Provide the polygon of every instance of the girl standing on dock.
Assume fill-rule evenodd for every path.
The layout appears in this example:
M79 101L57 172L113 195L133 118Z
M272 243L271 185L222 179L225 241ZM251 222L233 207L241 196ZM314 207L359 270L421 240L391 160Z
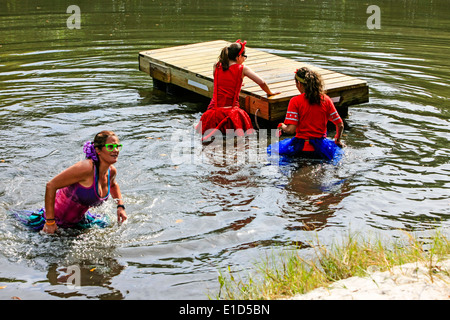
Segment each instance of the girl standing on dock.
M83 149L87 157L63 171L47 183L45 195L45 207L37 211L17 211L13 212L24 224L37 231L42 229L46 233L54 234L58 227L68 228L66 227L87 228L94 225L105 227L108 223L101 216L90 213L89 208L98 206L107 200L110 194L117 201L117 214L118 222L124 222L127 218L124 207L119 186L116 180L117 169L112 165L117 162L122 145L114 132L110 131L102 131L96 135L93 143L87 140Z
M285 121L278 126L280 131L289 134L295 134L295 137L291 139L286 139L279 142L279 154L290 157L294 157L298 156L312 158L319 158L331 160L335 159L342 154L342 149L345 145L340 141L344 128L344 124L335 107L331 99L323 92L323 83L319 74L305 67L296 70L295 79L296 86L301 94L291 99L288 108ZM336 125L336 134L333 141L326 138L327 134L327 124L329 120ZM270 146L271 149L274 150L274 146Z
M239 94L242 86L243 78L247 76L260 86L266 92L269 97L278 93L273 93L269 88L266 82L248 67L243 64L247 57L245 50L246 41L237 40L236 42L222 49L219 60L214 66L214 88L213 97L206 112L202 116L196 130L203 135L207 130L211 131L207 135L202 137L203 141L208 139L218 130L225 134L226 129L234 129L237 135L242 136L246 133L251 133L253 129L250 117L239 105Z

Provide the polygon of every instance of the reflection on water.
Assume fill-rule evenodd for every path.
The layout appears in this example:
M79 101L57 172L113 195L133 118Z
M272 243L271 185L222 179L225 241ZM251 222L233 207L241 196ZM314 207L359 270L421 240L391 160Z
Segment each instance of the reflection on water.
M289 230L307 230L305 231L319 230L329 225L328 219L334 215L339 205L344 198L350 194L351 188L349 181L350 177L340 179L338 169L331 165L327 164L312 164L308 162L294 171L286 188L290 195L284 206L284 212L287 219L292 223L286 227Z
M306 244L315 233L325 245L351 231L380 233L388 238L397 237L401 230L420 231L441 227L448 230L450 154L449 63L447 57L450 44L447 2L377 1L381 11L381 30L367 30L367 4L363 1L252 1L248 2L168 1L77 1L82 17L80 30L68 30L66 4L53 0L39 2L6 0L0 3L0 178L0 285L0 297L82 299L205 299L207 294L218 289L217 272L230 266L233 271L247 273L261 256L279 245ZM148 76L138 70L137 53L143 50L219 39L234 40L247 39L252 47L367 80L370 86L370 103L351 107L345 134L346 154L339 166L306 161L279 168L264 157L267 143L250 139L225 152L216 144L197 148L192 127L199 119L209 101L192 94L172 95L154 88ZM82 157L82 144L103 129L113 129L125 145L117 164L118 176L130 220L124 225L84 231L67 230L54 237L28 231L8 215L8 209L35 209L43 206L45 182ZM73 289L66 285L71 265L80 269L80 287ZM111 201L97 210L115 219L115 207ZM243 159L242 155L256 149L257 157ZM174 161L185 152L189 161Z

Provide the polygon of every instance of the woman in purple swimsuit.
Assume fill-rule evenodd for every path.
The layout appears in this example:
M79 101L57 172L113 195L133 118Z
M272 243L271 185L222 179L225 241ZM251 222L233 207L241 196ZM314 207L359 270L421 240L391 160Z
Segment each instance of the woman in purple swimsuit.
M108 199L110 194L117 203L117 216L119 224L124 222L127 218L119 186L116 180L117 169L112 165L118 160L119 152L122 147L117 136L111 131L102 131L95 136L93 143L89 141L85 143L84 148L87 157L63 171L47 183L45 195L45 207L38 212L30 212L31 214L24 217L23 212L19 218L27 225L36 230L42 230L46 233L53 234L58 228L79 227L85 228L98 221L95 216L88 211L89 208L99 206Z

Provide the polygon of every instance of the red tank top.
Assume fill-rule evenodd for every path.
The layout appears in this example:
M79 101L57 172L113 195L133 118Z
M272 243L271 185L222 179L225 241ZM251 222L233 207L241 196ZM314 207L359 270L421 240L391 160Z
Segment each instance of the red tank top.
M241 64L232 64L228 70L224 71L220 65L216 67L214 77L214 92L213 97L208 108L217 107L239 106L239 94L241 89L242 83L242 74L244 66Z

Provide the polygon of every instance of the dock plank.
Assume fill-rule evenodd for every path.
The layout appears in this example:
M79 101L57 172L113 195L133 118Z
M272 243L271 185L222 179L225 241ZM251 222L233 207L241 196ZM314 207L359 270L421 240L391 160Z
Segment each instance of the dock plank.
M260 75L268 84L272 91L281 91L279 95L268 97L260 87L249 79L245 77L240 96L240 105L249 113L268 120L273 121L284 119L289 101L293 97L299 94L294 81L294 73L296 69L305 66L317 72L322 76L324 83L324 88L328 95L335 100L337 108L345 108L351 105L369 102L367 82L354 77L299 61L283 57L258 49L246 47L248 58L244 63ZM221 50L232 42L221 40L215 40L206 42L189 44L171 47L153 49L139 52L139 70L145 72L155 79L170 84L176 85L211 98L213 93L213 66L218 60Z

